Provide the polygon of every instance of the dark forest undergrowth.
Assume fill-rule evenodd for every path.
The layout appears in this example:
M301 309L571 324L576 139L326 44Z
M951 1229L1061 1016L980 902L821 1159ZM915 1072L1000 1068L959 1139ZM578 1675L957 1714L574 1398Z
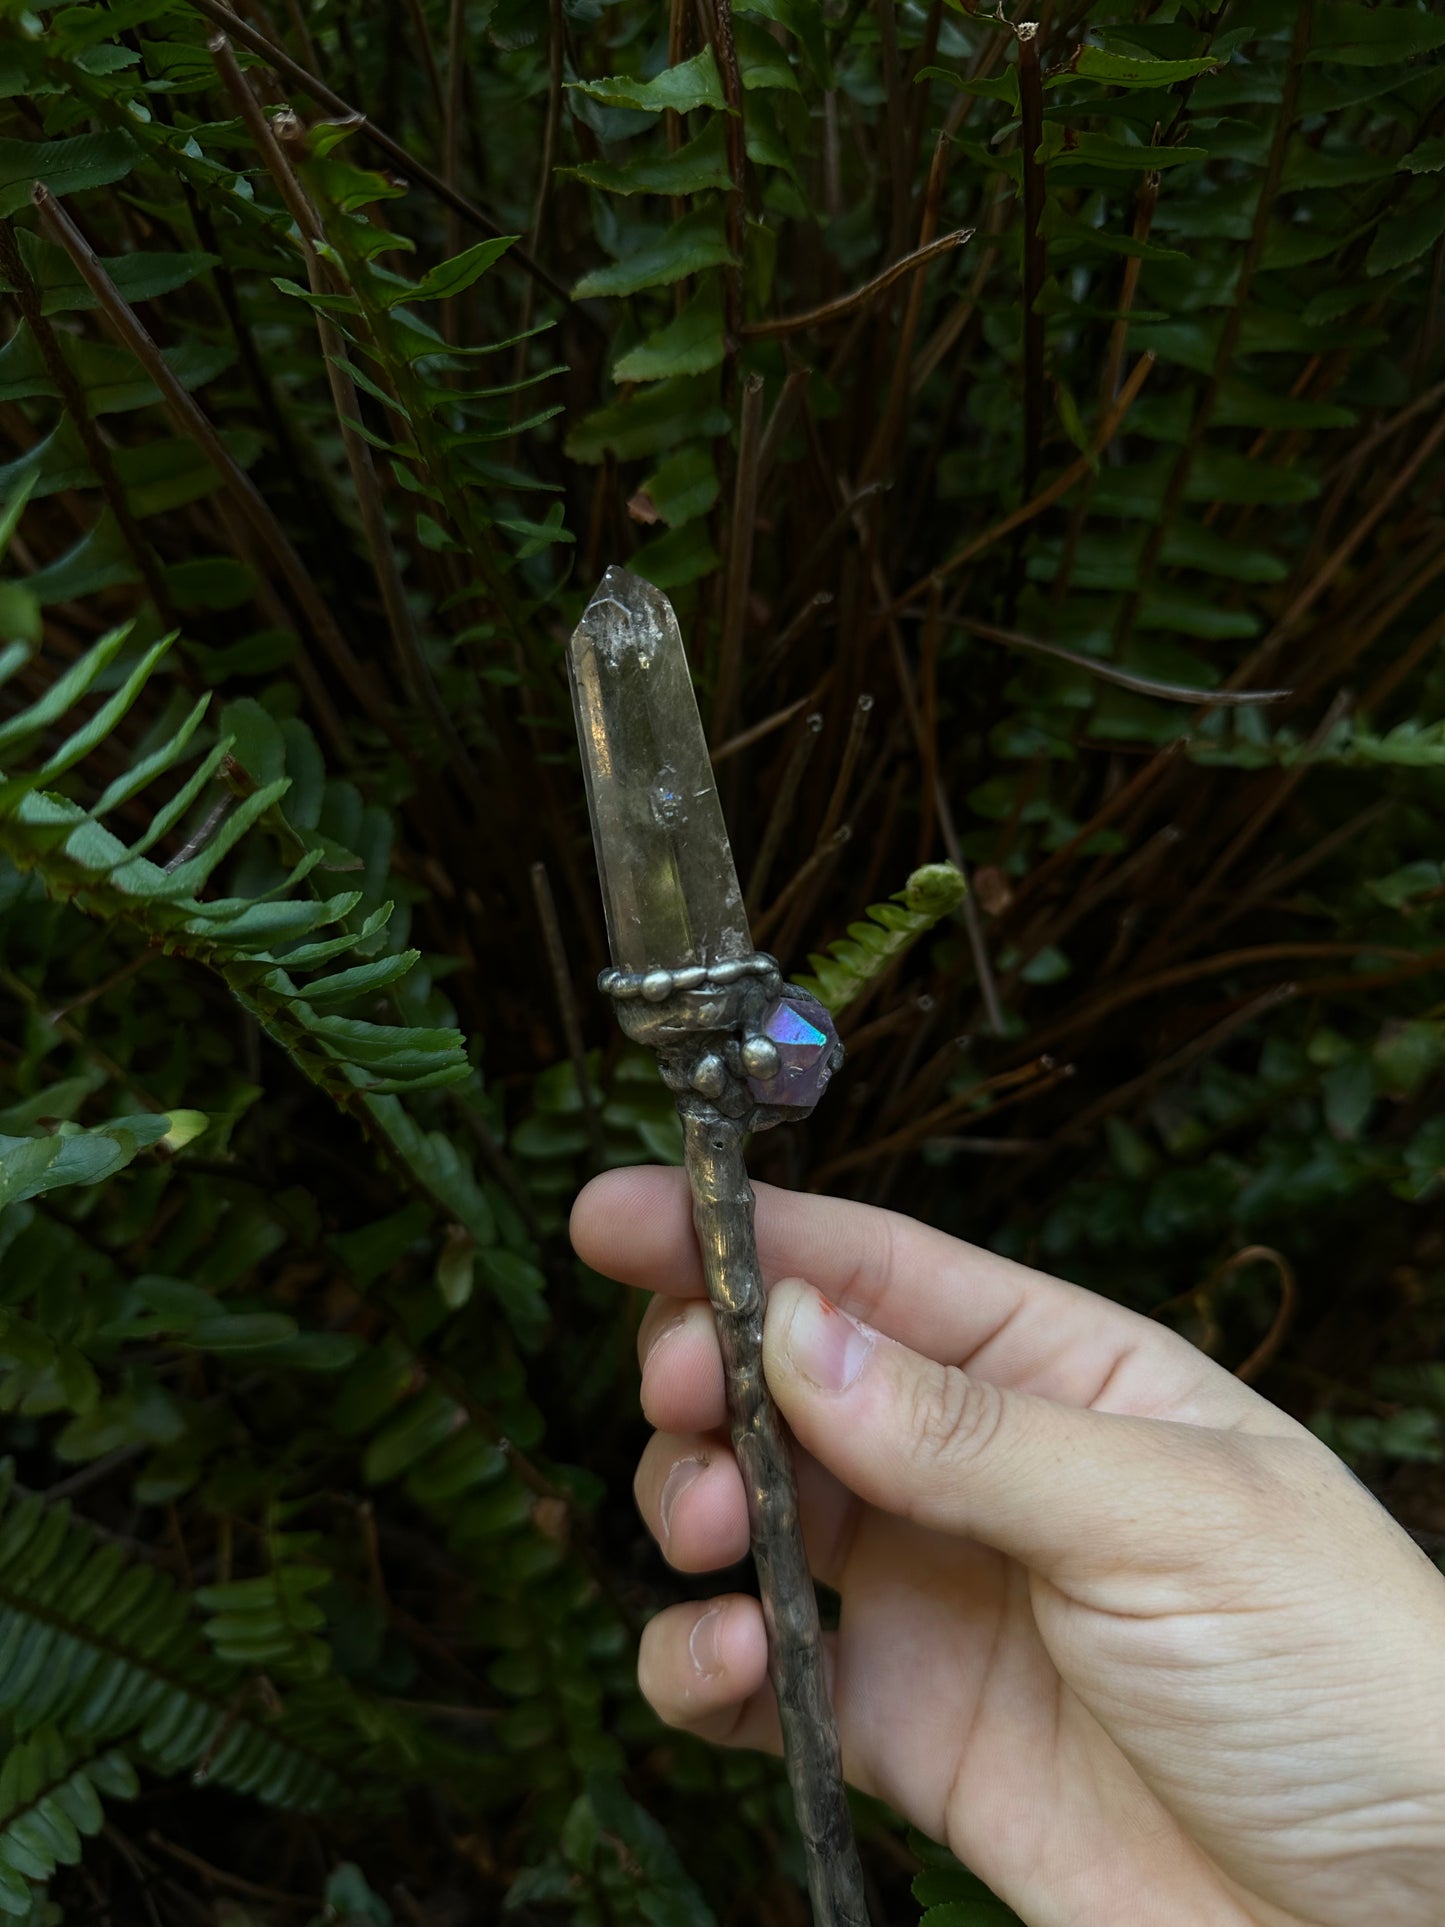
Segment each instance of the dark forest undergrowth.
M564 673L564 641L605 565L626 561L673 596L688 640L758 942L829 989L850 1061L810 1126L757 1142L757 1175L889 1204L1165 1318L1324 1434L1433 1553L1445 1550L1445 612L1445 17L1414 0L1053 5L1006 20L940 0L384 0L364 9L318 0L117 0L4 12L0 38L0 503L0 1431L11 1460L0 1519L0 1905L18 1920L231 1927L313 1920L802 1926L805 1916L781 1775L664 1734L635 1694L637 1628L692 1585L664 1567L634 1514L636 1304L570 1258L565 1211L590 1170L680 1154L667 1097L590 988L606 957ZM944 859L967 874L967 898L908 947L866 913ZM881 1808L859 1815L880 1919L914 1921L914 1852ZM961 1896L939 1927L1000 1918Z

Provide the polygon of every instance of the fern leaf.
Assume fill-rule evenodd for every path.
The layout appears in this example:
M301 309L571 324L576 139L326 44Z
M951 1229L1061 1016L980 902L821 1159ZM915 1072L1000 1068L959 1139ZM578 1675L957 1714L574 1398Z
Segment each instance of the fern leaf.
M100 1544L88 1527L72 1520L67 1506L47 1506L39 1495L15 1496L13 1463L0 1462L0 1706L20 1738L51 1727L64 1738L100 1745L123 1743L126 1751L166 1773L206 1765L206 1777L280 1805L310 1808L337 1804L347 1797L350 1762L318 1753L289 1711L264 1723L250 1696L244 1671L209 1654L186 1593L158 1569L127 1563L119 1548ZM386 1788L378 1785L372 1795L384 1801Z
M700 54L663 71L650 81L641 81L628 76L612 76L599 80L567 83L570 87L610 107L652 113L669 109L681 113L705 106L724 111L726 104L712 48L706 46Z
M318 962L362 944L385 924L387 909L373 914L360 931L276 959L268 946L293 942L350 915L362 898L355 890L320 900L288 895L325 857L323 847L308 847L281 883L257 896L203 900L197 895L226 858L290 793L293 777L278 774L238 800L203 848L169 870L144 855L198 800L234 744L229 734L216 743L136 842L127 847L96 820L179 759L205 712L195 705L170 741L147 756L129 777L111 785L90 813L38 785L78 761L110 730L138 695L167 645L163 641L147 652L112 698L35 772L0 781L0 850L21 869L37 870L51 893L105 918L129 920L151 941L189 954L215 970L312 1080L346 1101L356 1087L379 1094L457 1083L471 1074L464 1041L455 1029L388 1026L315 1011L291 973L303 962ZM0 750L32 744L61 719L110 664L130 633L124 626L101 639L37 701L0 728ZM419 958L415 952L365 962L315 981L318 1002L335 1004L397 982ZM10 1150L17 1163L9 1196L31 1196L23 1186L63 1154L52 1144L31 1140ZM99 1169L99 1149L64 1154L92 1160L102 1177L118 1164Z
M134 1769L123 1753L113 1750L96 1755L65 1741L53 1727L42 1727L24 1739L12 1737L0 1768L0 1912L25 1918L37 1897L32 1883L47 1883L60 1863L73 1864L80 1856L80 1837L98 1834L104 1822L101 1794L114 1798L133 1798L138 1789Z
M0 728L0 754L7 755L31 742L63 717L86 692L124 646L134 625L127 623L111 631L95 644L52 684L43 696Z
M854 1002L870 984L943 918L957 909L965 894L964 876L950 863L925 865L911 874L904 889L886 903L869 906L866 913L870 921L850 924L848 936L829 945L826 953L808 957L814 973L797 979L836 1016Z
M173 797L155 813L148 829L128 849L132 859L141 856L181 821L213 778L233 746L234 737L222 736L179 788ZM92 814L97 819L111 806L111 792L107 791L97 804ZM167 757L166 762L158 762L157 773L177 758Z
M176 632L171 632L152 645L132 668L121 686L102 706L90 720L74 731L39 770L22 779L29 787L51 781L71 768L108 737L136 700L155 667L175 639Z
M683 217L667 230L640 235L623 259L584 275L572 293L575 300L630 294L675 282L708 268L734 264L723 233L722 213L703 207Z
M180 1111L167 1115L140 1114L85 1129L65 1125L53 1135L18 1137L0 1136L0 1209L63 1186L98 1184L133 1161L144 1150L164 1142L174 1149L196 1137L209 1121L202 1112Z
M332 1648L318 1634L327 1626L327 1615L313 1596L332 1582L330 1568L317 1563L319 1544L315 1534L283 1534L273 1524L267 1535L272 1569L265 1574L202 1588L196 1595L196 1604L209 1615L204 1631L217 1657L249 1667L264 1667L272 1676L287 1680L316 1680L331 1671Z

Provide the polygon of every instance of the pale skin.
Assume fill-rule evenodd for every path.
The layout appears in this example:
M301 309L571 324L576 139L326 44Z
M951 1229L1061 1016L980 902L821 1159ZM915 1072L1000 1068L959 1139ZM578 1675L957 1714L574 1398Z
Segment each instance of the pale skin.
M766 1377L795 1438L805 1539L814 1573L842 1598L829 1658L847 1777L949 1847L1032 1927L1433 1927L1445 1920L1445 1578L1335 1457L1305 1429L1167 1329L1089 1293L867 1206L758 1188L758 1243L770 1294L765 1333ZM725 1568L747 1552L746 1496L728 1442L721 1361L692 1235L684 1174L648 1169L609 1173L586 1187L572 1214L574 1246L595 1269L653 1294L639 1326L643 1410L654 1429L636 1475L637 1502L668 1560L687 1573ZM639 1666L642 1690L663 1720L724 1745L779 1750L760 1608L744 1594L664 1609L645 1628Z

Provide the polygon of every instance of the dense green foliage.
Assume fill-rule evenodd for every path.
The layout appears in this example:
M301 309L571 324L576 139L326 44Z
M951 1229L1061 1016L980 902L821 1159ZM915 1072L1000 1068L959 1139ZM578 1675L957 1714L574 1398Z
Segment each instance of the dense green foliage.
M645 1615L681 1592L632 1516L636 1305L568 1256L565 1208L591 1168L679 1154L666 1094L587 988L604 958L561 652L602 567L628 560L673 595L688 636L758 938L841 1010L852 1062L812 1125L757 1144L759 1174L885 1201L1167 1317L1320 1428L1435 1550L1445 1543L1444 527L1445 18L1421 0L1054 5L1031 33L945 0L297 0L231 17L220 0L103 0L0 15L0 505L0 1443L0 1912L94 1920L489 1919L681 1927L804 1920L780 1775L664 1735L636 1698L631 1653ZM859 1811L881 1918L913 1919L912 1857L881 1807ZM917 1890L936 1927L987 1927L1003 1910L930 1851Z

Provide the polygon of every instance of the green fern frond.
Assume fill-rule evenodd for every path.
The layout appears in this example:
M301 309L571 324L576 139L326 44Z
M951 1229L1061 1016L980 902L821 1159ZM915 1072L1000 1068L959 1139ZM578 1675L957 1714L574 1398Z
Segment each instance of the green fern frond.
M199 1135L208 1122L204 1113L187 1110L164 1115L137 1114L87 1128L64 1123L52 1134L29 1136L0 1136L0 1208L64 1186L97 1184L132 1162L145 1149L161 1146L173 1152Z
M836 1016L856 1000L867 987L937 923L961 905L967 888L962 873L949 862L923 866L911 874L904 889L886 902L869 906L865 915L872 921L849 924L847 937L830 943L825 954L810 954L813 975L797 977L800 986L809 990Z
M331 1569L319 1562L321 1543L317 1534L283 1534L271 1520L266 1539L272 1569L264 1574L205 1587L196 1592L196 1603L207 1615L204 1632L218 1658L248 1667L263 1668L280 1679L315 1680L328 1673L332 1662L331 1646L315 1635L326 1627L328 1616L313 1596L332 1582Z
M47 1725L25 1738L12 1737L0 1768L0 1913L22 1919L29 1918L38 1896L36 1882L42 1890L60 1864L73 1865L81 1858L81 1838L99 1833L104 1820L100 1795L129 1800L138 1790L135 1769L123 1753L113 1750L93 1754L64 1741L54 1727Z
M300 974L369 944L387 922L391 905L383 905L345 934L306 945L302 940L350 918L362 900L357 890L324 897L291 894L326 858L322 846L305 847L282 882L254 897L200 897L222 860L284 800L293 784L282 774L240 796L203 847L168 868L153 863L144 852L181 819L222 764L233 743L223 736L141 837L127 845L100 822L184 756L203 711L192 709L173 736L104 793L90 811L40 786L79 761L111 728L142 688L167 646L162 641L133 665L116 694L35 771L0 780L0 849L20 870L38 873L49 893L107 921L128 923L152 942L209 966L312 1080L340 1101L455 1083L472 1074L464 1042L457 1030L380 1024L315 1008L352 999L398 981L418 958L416 951L377 959L307 981ZM129 634L118 628L96 644L43 696L0 728L0 754L30 748L56 726L113 663Z
M421 1128L404 1110L397 1097L464 1082L473 1074L463 1035L452 1027L389 1024L346 1014L347 1005L397 987L420 960L414 948L370 956L392 915L389 901L364 914L361 890L320 897L299 891L314 870L338 857L319 837L306 842L278 812L293 785L283 773L284 735L255 703L230 705L223 720L230 725L139 837L125 843L101 822L190 755L205 707L193 706L165 741L149 749L87 809L39 785L55 770L71 768L98 739L98 725L134 699L164 650L159 644L126 674L121 691L35 772L0 783L0 855L39 878L49 894L109 924L126 923L157 946L212 969L305 1075L344 1109L360 1111L439 1212L465 1226L482 1248L478 1265L520 1333L540 1336L542 1277L529 1261L493 1250L498 1232L484 1191L445 1133ZM239 797L202 848L169 868L153 862L145 852L182 821L236 748L238 731L247 734L247 761L267 779ZM130 632L120 628L101 639L42 697L0 728L0 748L33 749L113 666ZM100 1148L86 1141L35 1139L13 1147L0 1142L0 1202L33 1194L25 1183L38 1173L42 1187L88 1180L79 1173L93 1166L102 1177ZM251 896L201 896L223 859L249 834L278 822L281 842L300 852L280 882ZM125 1120L126 1132L167 1127Z
M51 1727L67 1741L97 1747L123 1742L128 1755L166 1774L204 1766L204 1777L280 1806L313 1810L356 1796L352 1766L365 1767L365 1758L327 1757L315 1750L304 1714L264 1721L244 1671L209 1654L188 1595L157 1568L134 1562L118 1543L103 1543L63 1505L48 1506L40 1495L16 1496L13 1462L0 1462L0 1706L20 1738ZM379 1780L372 1797L384 1798L385 1781Z

